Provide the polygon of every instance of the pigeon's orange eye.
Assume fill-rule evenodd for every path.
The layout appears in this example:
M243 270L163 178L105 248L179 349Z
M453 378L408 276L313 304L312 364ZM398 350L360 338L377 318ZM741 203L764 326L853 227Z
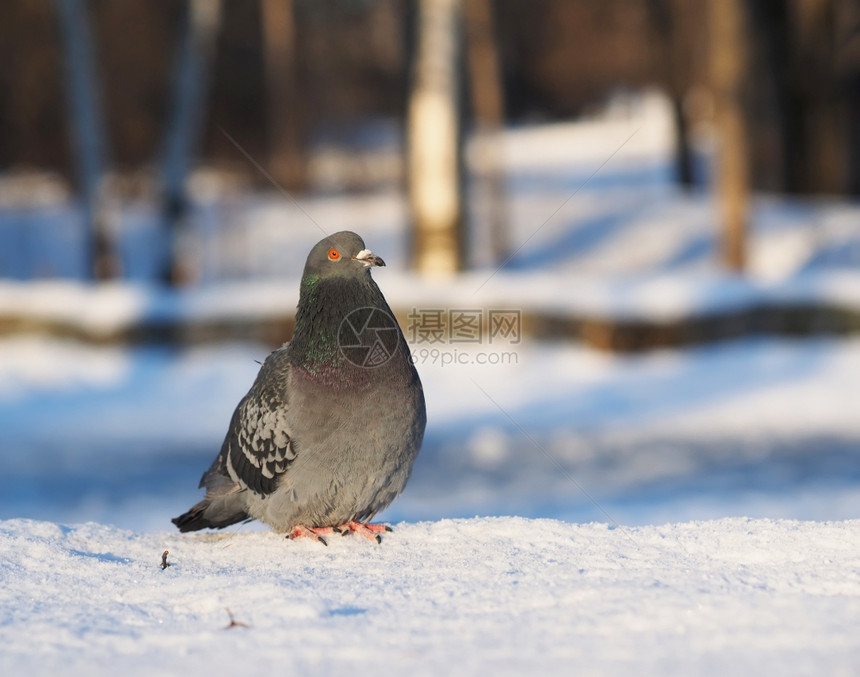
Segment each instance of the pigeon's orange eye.
M330 260L335 261L339 259L341 255L339 251L333 248L329 250L328 257Z

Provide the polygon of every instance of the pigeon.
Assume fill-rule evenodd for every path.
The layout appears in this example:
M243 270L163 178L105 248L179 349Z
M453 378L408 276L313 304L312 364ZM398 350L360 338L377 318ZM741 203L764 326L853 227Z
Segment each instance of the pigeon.
M386 263L366 248L363 240L356 234L345 230L326 237L311 249L303 273L293 338L267 357L249 391L236 407L218 457L202 476L199 487L207 489L204 499L172 521L182 532L224 527L254 518L293 538L306 537L325 543L324 533L358 533L381 542L381 533L391 529L369 521L403 491L423 439L426 417L423 389L405 339L381 291L371 277L370 269Z

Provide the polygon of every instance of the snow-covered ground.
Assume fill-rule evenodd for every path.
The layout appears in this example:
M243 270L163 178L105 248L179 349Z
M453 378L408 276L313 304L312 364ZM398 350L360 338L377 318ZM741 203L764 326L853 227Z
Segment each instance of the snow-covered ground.
M627 674L859 674L860 666L860 479L860 337L748 338L686 349L613 356L570 343L542 343L525 334L520 341L411 343L429 402L427 439L405 493L381 517L397 527L380 545L355 538L320 544L287 541L252 524L211 535L178 535L168 521L198 499L197 481L218 450L233 408L249 386L269 348L248 342L177 347L84 344L61 338L22 334L0 337L0 458L5 482L0 497L0 674L255 674L274 669L291 674ZM133 283L94 288L68 279L23 283L34 270L79 278L79 233L67 205L0 215L0 271L20 280L0 282L0 314L67 319L107 333L149 315L254 317L294 308L301 265L320 230L355 229L390 265L373 273L392 304L402 308L546 308L611 316L670 317L787 299L860 306L860 206L832 201L755 200L749 277L727 276L716 263L715 207L705 194L681 196L668 185L666 117L657 100L649 99L629 118L514 131L505 139L514 258L500 271L475 248L479 269L450 281L417 280L405 270L403 201L391 194L302 200L303 212L270 197L203 204L195 237L203 286L177 295L154 290L146 283L155 263L151 208L137 205L123 213L123 251ZM228 629L228 608L239 625ZM172 566L159 567L164 549Z
M830 523L737 519L658 526L622 528L510 517L404 523L380 545L358 538L335 538L327 548L311 542L289 542L269 532L186 537L171 533L143 534L95 524L71 526L15 520L0 523L0 647L0 667L5 675L223 675L275 673L293 675L630 675L856 675L860 660L857 631L860 617L860 521ZM163 550L169 550L167 569L160 568Z

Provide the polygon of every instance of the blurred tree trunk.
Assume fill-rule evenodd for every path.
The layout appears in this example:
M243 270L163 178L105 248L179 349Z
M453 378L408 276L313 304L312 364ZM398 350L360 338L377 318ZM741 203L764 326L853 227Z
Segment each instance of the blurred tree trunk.
M173 74L171 106L166 132L162 174L163 186L162 214L168 241L167 259L163 275L165 281L173 285L186 284L196 277L188 261L188 222L191 206L187 190L187 181L202 132L205 97L220 17L220 0L188 0L184 3L182 16L177 32L176 53Z
M837 70L845 96L845 118L847 122L847 145L846 190L849 195L860 198L860 122L860 58L860 2L842 2L837 17Z
M474 147L479 180L479 203L489 231L489 243L493 262L497 262L506 259L510 250L509 239L508 209L506 194L502 132L504 128L505 117L498 41L496 35L491 0L465 0L465 16L467 53L470 75L471 102L476 124Z
M267 128L269 143L268 165L270 174L279 185L290 191L301 191L307 187L307 164L305 154L302 113L307 103L299 101L298 64L293 0L261 0L267 95Z
M93 53L93 45L86 0L56 0L66 72L64 77L71 121L72 153L76 167L78 187L82 195L84 219L88 235L89 271L97 281L118 276L120 266L112 247L105 197L106 147L105 132Z
M745 0L709 0L711 81L716 101L716 120L719 146L717 174L718 198L720 203L723 234L723 261L731 270L741 271L745 264L745 243L750 187L748 128L746 115L748 62L750 49Z
M688 120L684 110L684 100L689 84L690 56L685 48L691 41L681 34L679 13L687 9L686 3L682 5L671 0L651 0L651 9L657 34L659 67L664 81L667 85L671 102L675 136L675 164L677 181L684 190L689 191L694 187L695 181Z
M759 85L756 89L756 106L758 114L753 121L753 134L752 165L757 189L793 193L802 192L804 184L806 142L803 124L803 100L798 84L796 46L793 42L789 3L782 0L760 0L749 4L751 28L757 38L752 57L756 80Z
M417 270L426 274L451 274L461 269L464 261L463 243L464 219L461 151L460 80L460 0L418 0L416 36L417 48L413 64L412 82L407 114L407 163L409 196L414 232L413 262Z
M754 173L757 187L801 194L851 192L853 146L860 135L858 121L857 93L860 82L860 38L852 52L849 45L858 33L859 4L852 0L759 0L750 3L749 7L757 42L756 99L761 110L755 119ZM776 144L766 141L777 129ZM761 95L769 90L773 92L770 98ZM854 58L853 77L850 62ZM767 180L777 174L777 181Z
M796 29L795 48L797 55L797 76L803 91L804 109L804 184L806 192L821 193L838 193L843 187L843 169L846 165L844 153L845 146L844 129L840 119L840 97L835 79L836 71L836 31L835 4L833 0L795 0L793 7L795 15L793 23ZM855 126L860 123L855 119Z

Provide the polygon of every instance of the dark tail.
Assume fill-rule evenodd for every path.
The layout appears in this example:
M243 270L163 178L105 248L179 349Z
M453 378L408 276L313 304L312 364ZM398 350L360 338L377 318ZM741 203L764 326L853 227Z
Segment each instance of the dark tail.
M204 499L185 513L171 520L178 528L180 532L195 531L206 528L213 528L220 529L242 521L253 519L243 510L235 511L225 511L222 504L220 510L215 508L210 500Z

